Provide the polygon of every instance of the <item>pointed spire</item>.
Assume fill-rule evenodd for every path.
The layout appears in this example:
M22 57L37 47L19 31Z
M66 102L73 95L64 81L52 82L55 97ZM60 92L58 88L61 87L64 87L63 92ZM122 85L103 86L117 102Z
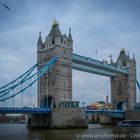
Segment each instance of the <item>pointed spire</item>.
M49 34L48 35L50 38L51 36L53 40L55 37L62 37L62 36L61 32L59 28L59 24L56 20L55 18L52 25L52 27Z
M64 33L63 38L67 38L67 35L65 34Z
M135 59L135 54L133 54L133 59Z
M71 33L71 28L69 28L69 32L68 39L69 41L73 41Z
M37 44L42 44L41 31L39 33L39 38Z
M59 24L56 19L55 17L54 20L52 24L52 26L59 25Z
M129 55L129 51L128 50L127 55L128 59L130 59Z
M123 47L120 52L120 53L124 53L125 51L125 49Z
M113 64L113 60L111 56L110 64Z
M124 48L122 48L119 55L117 59L117 63L120 64L122 63L122 66L126 66L128 61L129 61L129 60ZM120 61L121 61L121 62L120 63Z
M136 62L135 58L135 54L133 54L133 61Z
M128 50L127 55L129 58L129 52Z

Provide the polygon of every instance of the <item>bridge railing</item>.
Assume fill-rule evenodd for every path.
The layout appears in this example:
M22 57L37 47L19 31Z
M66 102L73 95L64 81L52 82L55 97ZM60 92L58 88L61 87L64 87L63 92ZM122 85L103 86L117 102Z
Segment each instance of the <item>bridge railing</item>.
M88 114L92 114L105 115L115 118L123 118L124 116L124 111L118 110L89 110L91 109L87 110L86 108L85 113Z
M32 108L26 107L21 108L17 107L0 107L0 114L26 114L41 113L50 113L51 111L51 109L47 108L40 108L36 107Z

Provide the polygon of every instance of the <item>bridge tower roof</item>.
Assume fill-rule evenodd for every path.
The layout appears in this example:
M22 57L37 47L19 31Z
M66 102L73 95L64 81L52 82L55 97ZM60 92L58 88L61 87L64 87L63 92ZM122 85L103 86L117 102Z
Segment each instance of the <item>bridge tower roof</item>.
M55 37L62 37L61 31L60 31L59 27L59 23L54 19L52 26L52 27L49 34L48 35L50 38L51 36L53 40Z
M120 61L121 59L123 66L127 66L126 65L129 60L129 57L127 56L124 48L122 48L119 55L117 59L117 64L119 60Z
M74 40L72 38L71 32L71 28L69 28L69 32L68 39L70 41Z
M41 31L39 33L39 38L37 44L42 44Z

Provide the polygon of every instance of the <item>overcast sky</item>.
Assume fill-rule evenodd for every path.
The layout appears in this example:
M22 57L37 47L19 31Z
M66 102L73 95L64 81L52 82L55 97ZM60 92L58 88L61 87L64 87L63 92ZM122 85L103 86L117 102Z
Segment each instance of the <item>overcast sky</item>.
M113 59L115 62L122 46L128 53L128 50L131 58L134 53L136 58L137 64L137 79L140 80L140 20L140 0L1 0L0 3L0 86L6 83L20 75L33 65L36 63L36 54L37 48L36 44L38 39L39 31L42 30L42 37L44 41L50 30L54 18L56 18L59 23L60 30L64 35L64 33L68 34L69 26L72 30L72 35L74 42L74 53L82 55L91 57L98 60L107 59L109 55L113 54ZM110 79L99 75L91 74L77 71L73 71L73 100L81 100L83 93L87 104L94 102L98 100L105 100L105 96L108 95L110 100ZM11 12L3 7L2 4L5 4L11 8ZM137 89L137 93L140 94L140 93ZM138 96L138 97L140 101L140 97Z

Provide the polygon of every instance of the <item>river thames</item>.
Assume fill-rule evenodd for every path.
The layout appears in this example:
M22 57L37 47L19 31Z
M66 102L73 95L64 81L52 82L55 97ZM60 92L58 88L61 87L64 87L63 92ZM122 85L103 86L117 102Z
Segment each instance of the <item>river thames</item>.
M140 127L132 127L134 128L128 127L122 127L113 126L115 127L106 126L102 126L98 124L89 124L89 128L87 129L77 129L59 130L54 129L38 130L30 130L26 129L26 125L24 124L0 124L0 140L90 140L95 139L99 140L101 139L106 140L111 139L109 140L124 139L130 140L128 139L139 140L140 138Z

